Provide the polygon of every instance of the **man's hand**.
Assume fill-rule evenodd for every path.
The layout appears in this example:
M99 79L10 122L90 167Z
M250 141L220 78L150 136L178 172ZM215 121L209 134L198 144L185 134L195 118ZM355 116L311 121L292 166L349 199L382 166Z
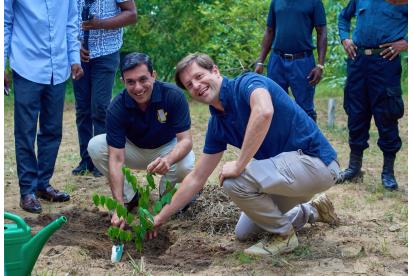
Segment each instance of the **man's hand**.
M263 73L264 69L264 65L262 64L256 64L255 71L256 73L261 74Z
M227 162L224 164L222 169L220 173L219 174L220 185L222 186L223 185L223 181L227 178L234 178L240 176L243 170L238 167L237 165L237 161L230 161L232 162Z
M357 47L353 42L351 39L344 39L342 42L342 44L345 50L349 57L349 59L350 57L353 61L356 56L356 53Z
M10 89L10 83L9 78L6 72L4 72L4 87L5 95L9 95L10 91L9 93Z
M320 81L322 79L322 75L323 73L322 69L316 66L311 70L311 71L307 77L308 81L309 79L309 84L313 86L317 85Z
M163 221L159 215L156 215L154 218L154 226L152 230L147 232L146 235L146 240L148 240L156 238L158 234L158 229L161 225L165 223L165 221Z
M82 68L80 64L75 64L71 65L71 71L72 79L77 80L78 80L82 77L84 73Z
M399 55L402 51L406 51L408 48L408 44L406 40L402 39L397 41L380 45L380 48L385 48L380 54L382 57L387 59L392 60Z
M81 42L80 57L81 61L84 62L89 62L90 57L89 56L89 50L88 50L84 48L82 43Z
M82 30L84 31L91 30L102 29L100 22L101 20L94 17L92 17L92 19L85 21L82 22Z
M123 218L120 218L118 217L116 212L112 215L111 222L112 226L122 228L120 229L124 229L125 225L125 222Z
M157 158L147 166L147 171L151 173L155 173L157 174L164 175L169 171L170 167L170 165L166 157L159 157Z

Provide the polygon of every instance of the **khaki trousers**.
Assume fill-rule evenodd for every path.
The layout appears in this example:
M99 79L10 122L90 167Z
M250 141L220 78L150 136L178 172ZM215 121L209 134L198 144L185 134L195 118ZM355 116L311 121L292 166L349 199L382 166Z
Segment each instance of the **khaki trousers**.
M125 165L132 169L145 170L150 163L158 157L167 155L177 143L177 139L175 138L159 148L153 149L145 149L137 147L131 142L128 139L125 146ZM159 189L160 196L164 194L166 187L166 180L168 179L172 185L181 182L190 171L194 168L195 158L193 151L191 151L181 160L171 166L169 171L165 175L160 178ZM88 148L88 152L96 168L104 175L108 178L108 159L109 161L108 146L106 140L106 134L102 134L94 137L89 141ZM126 181L124 181L124 202L129 202L135 194L130 184Z
M224 190L243 212L236 228L236 234L241 240L260 230L278 234L285 234L293 229L297 230L307 222L317 216L316 210L308 204L297 205L308 202L316 193L322 192L333 186L339 175L339 166L335 160L327 167L319 158L309 156L299 151L295 151L282 153L269 159L259 160L252 160L248 165L245 170L239 177L225 180L223 184Z

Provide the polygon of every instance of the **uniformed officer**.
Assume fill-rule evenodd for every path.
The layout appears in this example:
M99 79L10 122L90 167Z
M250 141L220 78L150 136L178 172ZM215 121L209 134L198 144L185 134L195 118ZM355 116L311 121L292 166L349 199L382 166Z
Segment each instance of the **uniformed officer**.
M174 85L155 80L155 75L150 58L146 54L138 53L131 53L124 58L121 64L122 79L126 89L115 97L108 108L106 121L107 133L96 136L89 141L88 150L94 164L102 174L108 177L113 197L119 202L125 202L129 210L137 203L138 195L133 193L131 185L124 183L124 177L121 169L124 164L130 168L142 170L163 175L160 182L160 196L165 193L166 179L175 184L180 181L193 169L195 158L192 150L192 137L190 131L190 119L189 108L184 93ZM111 220L113 225L123 227L126 223L117 217L116 211Z
M407 30L408 14L408 6L407 1L397 1L351 0L339 15L338 20L339 32L342 44L349 57L347 64L347 79L344 92L344 108L348 116L348 121L350 153L349 167L341 175L342 181L355 179L361 171L363 152L368 146L370 123L373 115L379 134L378 145L383 153L384 159L383 168L381 176L383 186L390 190L396 190L398 186L394 174L394 164L396 153L401 149L401 141L398 128L398 119L402 117L404 112L404 107L400 82L401 76L401 68L400 53L408 48ZM356 25L351 38L350 31L352 17L356 17Z
M324 64L327 46L326 18L323 4L321 0L300 1L298 0L272 0L267 19L267 25L263 39L261 52L257 62L255 71L258 73L263 73L264 62L270 50L272 50L268 64L267 76L276 82L287 92L290 87L296 102L312 119L316 121L317 115L314 106L314 101L315 87L321 79L324 68ZM313 53L312 32L315 27L317 34L317 42L318 62L316 66Z

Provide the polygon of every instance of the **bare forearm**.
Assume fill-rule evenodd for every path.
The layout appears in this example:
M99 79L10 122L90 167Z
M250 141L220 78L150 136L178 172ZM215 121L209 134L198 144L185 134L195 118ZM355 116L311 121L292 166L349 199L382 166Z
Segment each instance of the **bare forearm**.
M190 202L194 195L202 189L207 179L197 179L194 175L194 170L185 178L174 195L170 203L163 207L162 211L158 215L161 221L165 222L166 221L181 208L185 206L189 202Z
M183 139L176 144L173 149L166 157L168 161L169 164L174 164L181 160L191 151L192 145L192 139Z
M267 27L264 33L264 36L262 42L262 47L261 52L258 59L258 62L264 62L271 48L272 43L274 35L274 33L273 29Z
M237 166L242 170L243 170L256 153L259 148L263 142L268 131L271 123L273 112L269 112L258 110L253 109L246 129L245 138L243 142L240 155L237 161Z
M326 26L322 27L317 27L317 44L318 60L318 64L324 65L326 53L327 51L327 31Z
M131 24L135 24L137 20L136 19L136 12L129 11L125 11L121 13L114 17L102 19L99 19L97 29L104 29L108 30L113 29L117 29Z
M124 177L122 173L122 163L113 163L109 165L109 182L113 198L117 200L118 202L122 203L123 201L123 191Z

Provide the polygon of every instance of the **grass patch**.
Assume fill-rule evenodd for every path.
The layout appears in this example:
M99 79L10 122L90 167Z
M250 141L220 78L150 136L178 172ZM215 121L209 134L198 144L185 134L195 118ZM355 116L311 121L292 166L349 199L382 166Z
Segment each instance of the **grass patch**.
M76 190L78 186L75 184L70 182L70 183L65 184L63 188L63 191L67 193L71 193L75 191Z
M259 257L249 255L241 251L240 251L233 253L233 258L241 264L250 264L255 261L259 259Z

